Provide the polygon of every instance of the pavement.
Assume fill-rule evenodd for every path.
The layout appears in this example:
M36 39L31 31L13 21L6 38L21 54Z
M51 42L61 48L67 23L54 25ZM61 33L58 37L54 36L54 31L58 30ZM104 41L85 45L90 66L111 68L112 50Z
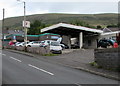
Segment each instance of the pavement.
M77 69L91 73L97 75L112 79L116 80L120 80L119 75L119 73L118 72L108 71L110 70L99 69L92 66L90 66L89 62L95 61L94 60L94 52L93 54L94 50L92 49L83 50L85 49L82 50L70 50L64 51L62 52L66 52L61 55L55 56L42 56L35 54L33 54L25 52L12 50L8 50L8 51L24 55L29 56L33 58L35 58L39 60L41 60L41 59L45 61L50 62L57 64L58 64L69 67L76 69Z

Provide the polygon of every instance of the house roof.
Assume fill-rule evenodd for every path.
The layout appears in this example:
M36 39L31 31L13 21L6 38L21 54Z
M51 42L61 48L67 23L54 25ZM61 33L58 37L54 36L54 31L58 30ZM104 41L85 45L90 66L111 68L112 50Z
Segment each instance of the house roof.
M70 24L63 23L59 23L54 25L41 29L41 32L45 32L51 30L56 29L60 27L70 28L75 30L84 31L92 32L97 33L103 33L103 31L101 30L99 30L91 28L80 26L78 26Z
M120 31L116 31L112 32L103 33L100 35L110 35L120 33Z
M120 28L104 28L103 31L104 33L111 32L120 31Z
M112 32L110 29L106 28L104 28L103 31L103 33Z

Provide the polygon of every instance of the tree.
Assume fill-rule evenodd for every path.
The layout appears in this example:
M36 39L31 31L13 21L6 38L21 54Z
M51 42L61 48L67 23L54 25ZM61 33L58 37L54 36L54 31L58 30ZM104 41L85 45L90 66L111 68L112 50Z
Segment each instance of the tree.
M102 28L99 24L97 27L97 29L101 29Z
M41 29L46 27L48 25L46 25L40 21L36 20L31 24L31 26L28 30L28 34L33 35L37 35L41 33L40 29L41 31Z
M115 28L119 26L118 24L111 24L106 27L108 28Z

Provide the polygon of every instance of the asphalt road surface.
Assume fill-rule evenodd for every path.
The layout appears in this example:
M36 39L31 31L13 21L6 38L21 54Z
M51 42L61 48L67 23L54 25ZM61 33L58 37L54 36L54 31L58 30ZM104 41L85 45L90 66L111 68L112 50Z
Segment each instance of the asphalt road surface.
M3 70L3 84L77 84L75 85L82 84L118 84L118 81L110 79L100 76L88 73L80 70L74 69L67 67L54 63L43 60L39 60L35 58L20 54L11 52L4 50L3 53L0 53L2 56L3 66L2 64Z

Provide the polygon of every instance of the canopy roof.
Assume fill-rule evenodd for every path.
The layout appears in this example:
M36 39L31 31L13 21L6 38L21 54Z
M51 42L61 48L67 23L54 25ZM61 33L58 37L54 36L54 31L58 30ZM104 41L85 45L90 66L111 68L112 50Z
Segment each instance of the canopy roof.
M59 23L54 25L41 29L41 32L45 33L43 32L47 33L45 32L50 33L55 33L61 35L65 35L78 36L80 32L83 32L84 35L89 35L100 34L104 32L101 30L94 29L86 27L73 25L71 24L61 23Z

